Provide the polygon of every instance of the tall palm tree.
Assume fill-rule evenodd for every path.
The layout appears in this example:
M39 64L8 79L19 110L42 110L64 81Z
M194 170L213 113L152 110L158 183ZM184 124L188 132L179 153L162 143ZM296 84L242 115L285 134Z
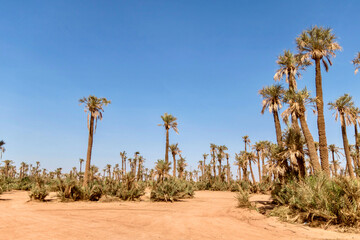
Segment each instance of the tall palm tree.
M173 176L175 179L176 175L176 155L177 155L181 152L179 148L178 147L178 143L174 144L171 144L169 147L170 150L173 157Z
M296 38L297 48L302 55L304 59L310 59L314 60L315 64L315 70L316 96L317 100L316 103L318 115L317 116L317 120L319 140L321 165L323 171L330 177L330 171L329 166L327 144L325 125L324 114L323 92L322 88L321 61L327 72L332 63L330 58L336 56L335 51L342 50L340 46L336 41L336 36L332 32L332 28L324 28L315 26L302 32L299 37Z
M349 145L347 135L346 129L346 125L352 124L351 123L352 108L354 107L354 103L351 96L347 94L344 94L344 95L338 98L335 102L331 102L328 104L330 110L334 110L335 112L335 120L336 120L340 117L341 128L343 140L343 144L347 166L348 171L351 178L355 178L353 167L351 161Z
M247 146L250 146L251 141L248 135L246 135L242 137L244 143L245 149L244 147L246 153L247 151Z
M204 158L203 163L203 168L205 174L206 166L206 160L209 155L210 154L204 153L203 156L203 160Z
M0 142L0 160L2 158L2 154L4 153L6 149L4 147L5 143L2 139Z
M186 160L186 159L181 156L180 155L180 159L177 162L177 169L179 176L180 179L183 179L183 176L186 165L187 167Z
M11 164L15 163L11 160L5 160L3 161L5 165L4 168L6 178L7 177L9 177L9 171L11 167Z
M280 147L282 146L281 137L281 127L279 117L279 111L282 107L282 104L281 104L284 92L285 92L283 88L280 84L276 84L274 85L268 86L261 89L259 92L263 99L262 104L262 109L261 114L265 114L264 113L267 108L271 114L272 113L273 115L275 126L277 142Z
M306 117L306 106L311 104L315 101L310 98L310 94L306 88L302 90L297 92L291 90L287 91L284 98L284 102L289 103L289 107L282 114L283 118L287 121L287 119L290 115L295 114L300 121L301 126L306 142L309 152L310 159L313 169L317 174L321 169L315 147L315 144L312 136L307 124Z
M230 157L229 153L225 153L225 157L227 161L226 170L227 168L227 183L230 184L230 176L231 178L230 174L231 176L230 172L229 157Z
M158 124L158 126L164 126L166 131L166 138L165 155L165 162L168 163L168 159L169 141L169 130L172 129L178 134L177 124L176 120L178 119L170 114L164 113L163 117L162 115L161 117L163 121L163 123L162 124Z
M215 158L217 154L217 145L216 145L212 143L210 145L210 150L212 158L213 170L215 180L216 178L216 162Z
M80 169L79 173L81 174L82 170L82 165L84 161L84 159L80 158L79 160L80 166L80 167L79 171Z
M246 152L247 157L250 170L251 175L253 180L253 184L257 183L256 182L254 173L252 168L252 164L250 164L256 160L256 155L252 152Z
M201 176L203 179L204 175L204 170L203 161L201 160L199 160L198 169L200 169L201 173Z
M283 55L279 55L276 62L279 66L279 68L276 72L274 76L274 81L279 81L285 77L285 81L289 84L289 89L292 90L296 90L297 88L296 77L300 78L301 76L300 70L305 70L307 66L311 65L311 62L307 59L301 58L303 57L299 54L295 55L289 50L284 50L284 51Z
M278 58L276 62L279 66L279 68L274 76L274 81L278 80L279 81L285 77L285 81L289 84L289 90L293 90L293 91L297 90L296 77L300 78L301 76L300 70L305 70L307 66L311 65L311 62L307 59L302 58L300 54L294 55L290 50L285 50L283 55L278 56ZM296 144L296 150L302 153L296 156L297 163L299 167L300 177L305 177L305 166L303 146L300 144ZM296 115L292 113L291 118L292 129L296 132L296 134L300 135L300 129Z
M122 160L122 175L123 177L126 173L126 158L127 160L126 152L124 151L122 152L120 152L120 156Z
M87 156L84 177L84 181L82 185L87 186L89 178L89 174L91 162L91 158L93 142L93 135L95 132L97 124L97 119L102 120L102 117L103 107L106 106L112 102L110 101L105 98L97 98L96 96L90 95L89 97L85 97L79 100L80 104L84 104L85 106L85 112L89 113L88 114L88 116L87 123L89 132L88 145Z
M235 153L235 162L234 164L238 166L238 169L239 181L243 180L242 179L241 175L241 171L243 164L243 159L241 155L242 154L239 154Z
M132 169L132 173L135 178L136 176L136 171L139 158L139 156L140 152L138 151L134 153L133 164Z
M354 64L355 69L354 73L355 72L356 75L360 68L360 52L358 52L356 56L352 61L353 65Z
M138 168L137 177L137 181L138 181L142 180L142 174L143 164L145 160L146 159L142 156L139 156L138 159Z
M253 144L253 149L256 151L257 155L258 175L259 173L259 181L261 184L262 178L262 174L260 165L260 161L261 159L264 163L263 156L263 152L265 148L264 142L262 141L258 142L256 142L254 146Z
M337 167L338 165L336 161L335 156L339 157L339 155L343 153L340 152L340 148L338 147L334 144L330 144L328 147L330 153L331 151L332 157L333 166L334 170L334 173L333 173L335 177L339 176L337 174Z
M357 107L353 107L351 110L351 121L354 126L355 146L355 150L356 154L355 158L356 166L360 165L359 164L360 150L359 144L360 144L359 134L358 131L358 126L360 119L360 109ZM355 172L358 174L358 168L360 167L357 167Z
M229 149L224 145L220 145L222 146L218 146L218 154L217 156L219 164L219 176L222 181L222 160L224 159L225 155L225 151Z

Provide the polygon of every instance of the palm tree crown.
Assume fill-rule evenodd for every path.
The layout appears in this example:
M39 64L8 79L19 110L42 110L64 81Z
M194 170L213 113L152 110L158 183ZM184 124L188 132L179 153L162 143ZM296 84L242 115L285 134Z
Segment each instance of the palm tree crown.
M88 128L90 128L89 124L90 122L90 117L93 117L95 120L95 130L97 125L97 119L102 120L102 112L104 111L103 106L106 106L111 103L111 101L106 99L107 98L97 98L96 96L90 95L88 98L84 97L78 101L82 104L84 103L85 107L85 109L84 111L88 113Z
M158 126L164 126L166 130L169 130L171 128L177 133L178 133L177 124L176 120L178 119L170 114L164 113L163 117L162 115L161 117L163 121L163 123L162 124L158 124Z
M327 28L315 26L311 28L302 32L298 38L296 38L297 47L302 56L303 59L321 59L326 71L327 71L332 64L330 57L336 57L335 51L342 49L340 45L336 42L336 36L332 32L332 28Z
M275 81L279 81L285 77L285 81L295 88L296 90L296 81L294 81L296 77L301 77L301 74L299 70L305 70L306 66L312 65L311 64L311 62L307 59L302 58L302 55L299 54L295 55L289 50L284 50L284 51L283 55L279 55L277 60L276 62L279 66L279 68L276 73L275 72L274 79Z
M354 63L355 69L354 73L357 74L358 70L359 72L360 66L360 52L358 52L356 56L352 61L353 65Z
M265 87L259 91L259 93L262 97L263 99L262 103L263 107L261 113L263 114L268 107L270 113L277 111L282 108L282 100L284 92L285 92L283 88L280 84L275 84L270 86Z
M346 126L351 124L353 119L353 115L354 103L351 96L348 94L344 94L344 95L338 98L335 102L331 102L328 104L330 110L335 110L334 116L335 114L335 120L337 120L339 116L339 115L344 114L345 120L344 118Z

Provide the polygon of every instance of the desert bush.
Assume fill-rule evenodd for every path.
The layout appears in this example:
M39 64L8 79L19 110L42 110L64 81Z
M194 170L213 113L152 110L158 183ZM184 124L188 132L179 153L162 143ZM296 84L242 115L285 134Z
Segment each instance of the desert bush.
M31 188L29 195L29 196L31 200L35 200L44 201L46 197L49 194L45 186L41 186L35 185Z
M32 189L32 187L33 183L29 177L24 177L19 180L18 181L15 188L17 190L23 190L28 191Z
M163 181L158 182L154 182L151 187L151 191L150 198L153 201L172 201L170 202L176 201L180 199L190 198L194 196L194 192L192 184L189 183L185 181L171 178Z
M358 227L360 219L360 184L359 180L352 180L343 177L334 179L330 179L325 176L312 176L307 178L302 181L291 181L283 185L277 184L272 192L272 196L274 200L278 205L271 213L271 215L278 216L282 219L293 222L306 222L313 226L334 224L351 227Z
M84 200L97 201L102 197L103 193L103 189L101 185L97 184L90 184L86 187L84 187L82 188L83 192L83 195L81 200Z
M211 189L211 190L216 191L228 191L229 189L229 187L227 183L219 180L217 180L212 184Z
M236 196L236 198L238 202L238 207L244 208L246 207L250 207L252 206L250 201L249 200L249 194L248 192L244 190L243 190L240 186L239 191Z

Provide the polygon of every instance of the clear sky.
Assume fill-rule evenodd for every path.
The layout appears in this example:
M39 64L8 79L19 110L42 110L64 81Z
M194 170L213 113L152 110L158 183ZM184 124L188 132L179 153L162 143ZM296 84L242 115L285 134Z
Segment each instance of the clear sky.
M94 139L92 164L102 167L108 163L113 164L120 162L119 152L125 150L131 157L136 150L146 158L145 167L153 167L156 160L164 157L165 145L165 131L156 124L161 123L160 115L167 111L178 118L180 135L170 132L170 143L177 142L193 170L204 153L209 151L209 143L228 146L233 161L234 153L244 149L241 136L249 135L253 143L259 140L275 140L275 131L272 117L268 112L261 116L261 99L257 92L263 86L273 84L273 76L277 68L275 59L285 49L295 50L295 38L305 29L315 24L332 27L344 51L338 53L329 72L323 74L324 102L330 102L345 93L350 93L359 107L360 103L360 75L354 75L354 69L350 62L360 48L359 1L159 1L2 1L0 11L0 80L1 84L0 105L0 138L6 142L6 151L3 158L13 160L17 165L23 161L30 163L41 162L42 166L51 170L60 167L66 170L78 165L78 159L86 157L88 133L84 108L77 103L79 99L90 94L108 98L113 103L105 108L103 121L99 123ZM342 146L340 124L335 121L330 110L325 111L328 142ZM314 94L314 67L310 67L299 82L300 89L306 85ZM308 120L313 134L317 140L316 119L309 114ZM349 128L350 142L353 142L353 129Z

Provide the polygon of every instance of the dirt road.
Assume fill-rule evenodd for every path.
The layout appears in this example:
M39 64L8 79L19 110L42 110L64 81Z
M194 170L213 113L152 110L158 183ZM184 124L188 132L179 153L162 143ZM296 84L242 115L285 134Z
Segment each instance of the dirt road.
M38 202L28 202L28 192L14 191L0 195L0 239L94 239L106 240L111 239L144 239L148 240L157 239L171 240L220 239L233 240L246 239L259 239L263 240L274 239L360 239L360 235L354 234L346 234L311 228L300 225L289 224L280 222L273 218L268 218L254 211L236 208L235 194L230 192L214 192L202 191L196 192L196 198L174 203L156 203L150 202L146 199L140 202L80 202L62 203L55 200L42 203ZM259 195L252 198L257 200L267 197ZM54 200L54 195L50 196Z

